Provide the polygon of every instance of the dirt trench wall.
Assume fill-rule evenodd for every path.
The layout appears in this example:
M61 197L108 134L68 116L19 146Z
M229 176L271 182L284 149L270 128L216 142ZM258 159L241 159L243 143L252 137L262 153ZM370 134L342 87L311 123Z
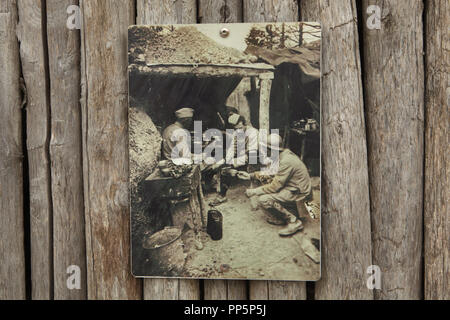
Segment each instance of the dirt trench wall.
M150 175L157 166L159 159L160 159L162 138L152 120L145 112L133 107L129 108L129 124L130 176L131 190L135 190L139 182L140 182Z
M139 275L140 271L138 267L144 264L145 255L142 246L142 241L144 234L156 231L151 229L152 221L148 213L150 205L148 198L142 191L140 187L140 182L147 178L156 168L161 156L161 147L162 137L150 117L143 111L134 107L129 107L129 136L130 178L131 198L133 205L131 209L132 221L131 225L133 238L132 240L133 260L132 264L134 273Z

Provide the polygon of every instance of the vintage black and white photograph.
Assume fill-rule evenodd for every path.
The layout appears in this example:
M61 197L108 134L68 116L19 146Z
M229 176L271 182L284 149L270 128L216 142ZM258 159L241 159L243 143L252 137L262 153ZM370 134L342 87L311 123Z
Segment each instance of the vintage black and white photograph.
M320 60L321 52L321 24L309 22L290 23L263 23L131 26L128 31L130 197L131 209L132 274L137 277L160 277L206 279L233 279L311 281L320 280L321 244L320 190L321 154Z

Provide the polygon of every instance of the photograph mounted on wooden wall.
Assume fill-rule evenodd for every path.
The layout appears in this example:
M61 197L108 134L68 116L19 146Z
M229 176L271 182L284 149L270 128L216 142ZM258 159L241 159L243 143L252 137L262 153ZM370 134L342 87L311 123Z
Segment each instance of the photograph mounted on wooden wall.
M296 22L292 23L255 23L131 26L128 31L129 85L129 141L131 208L132 274L137 277L211 279L231 279L313 281L320 280L321 243L320 186L321 127L320 86L321 26L315 23Z

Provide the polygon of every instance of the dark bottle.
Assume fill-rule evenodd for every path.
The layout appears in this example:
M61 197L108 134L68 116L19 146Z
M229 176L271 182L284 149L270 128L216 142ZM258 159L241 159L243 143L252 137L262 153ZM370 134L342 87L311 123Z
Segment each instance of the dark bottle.
M215 210L210 210L208 211L207 232L213 240L217 241L222 239L223 217L221 213L219 211Z

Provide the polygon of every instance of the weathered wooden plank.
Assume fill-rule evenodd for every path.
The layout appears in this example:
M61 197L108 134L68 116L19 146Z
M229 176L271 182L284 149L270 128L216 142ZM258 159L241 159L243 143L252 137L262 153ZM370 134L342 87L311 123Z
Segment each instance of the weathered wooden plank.
M449 210L448 197L450 193L449 176L449 156L445 149L449 144L449 135L448 126L450 98L449 80L450 68L450 31L448 27L450 22L450 3L444 0L439 1L426 1L426 8L426 101L425 156L425 193L424 197L425 221L425 291L424 295L425 299L435 299L446 300L450 299L450 279L449 242L450 234L448 214Z
M320 10L320 0L299 0L300 8L300 20L306 22L319 22L321 13Z
M179 281L176 279L144 279L144 300L179 300Z
M306 21L320 21L322 25L322 78L321 89L322 121L322 275L322 279L315 284L315 299L373 299L373 294L366 286L366 270L371 264L371 236L368 178L367 153L359 46L357 24L357 10L354 0L342 1L302 0L301 5L301 18Z
M243 0L244 7L243 8L244 14L243 14L245 22L293 22L298 21L298 2L289 0L288 1L270 0Z
M137 0L137 19L136 17L137 24L177 24L184 23L182 24L196 23L196 15L197 9L196 0L164 1L166 0Z
M25 299L25 265L24 244L23 205L23 154L22 131L22 103L21 99L19 49L16 33L18 17L16 0L8 0L0 2L0 93L0 111L1 115L0 120L0 176L0 210L1 214L0 229L0 300L13 299Z
M227 294L227 289L228 285L226 280L204 280L204 299L207 300L227 300L228 295Z
M298 11L298 5L297 1L284 1L262 0L248 0L244 2L243 14L245 22L291 22L299 20ZM282 282L276 281L272 282L262 281L250 281L249 290L249 295L250 299L295 299L306 299L306 286L304 282Z
M200 23L229 23L242 22L242 0L221 0L217 1L205 0L199 0L199 19Z
M83 161L85 200L85 219L86 223L88 299L141 299L141 281L132 277L130 263L130 229L128 175L127 112L128 108L127 71L127 27L134 22L134 2L114 0L106 1L84 1L80 1L83 18L82 35L82 85Z
M53 284L52 223L51 175L49 149L50 135L50 107L48 94L47 65L45 49L46 45L43 24L43 12L45 8L41 1L29 0L18 0L19 18L18 36L20 43L22 70L27 90L27 102L26 111L27 127L27 142L30 188L31 267L32 299L50 299L53 295L52 288Z
M66 27L67 17L65 13L69 5L78 5L78 0L47 0L47 33L49 64L50 87L51 124L50 154L51 158L53 217L53 250L54 272L54 299L85 299L87 291L86 270L85 238L82 159L81 133L80 80L80 35L78 30L71 30ZM67 286L67 268L72 265L79 266L81 273L80 289L69 290Z
M195 0L186 0L173 2L169 2L162 0L137 0L137 18L136 23L145 25L152 24L191 24L196 23L196 19L197 5ZM198 280L157 279L144 279L144 299L148 300L177 299L185 300L188 299L200 299L200 288Z
M247 300L248 298L248 281L242 280L228 280L227 283L227 300Z
M200 281L198 280L180 280L179 283L179 291L178 296L179 300L199 300L200 298Z
M268 281L268 300L306 300L306 283L302 282L273 281Z
M364 0L363 8L373 4L381 6L381 30L364 28L364 60L365 70L364 79L367 126L371 208L372 214L373 264L380 266L382 273L382 289L375 292L376 299L421 299L422 264L423 177L424 153L423 139L424 133L424 80L422 15L423 1L415 0L406 2L390 0L386 1L372 1Z
M229 23L242 22L242 2L238 0L225 1L199 0L199 21L202 23ZM247 281L235 280L230 281L222 280L204 280L204 296L206 300L232 300L247 299Z

